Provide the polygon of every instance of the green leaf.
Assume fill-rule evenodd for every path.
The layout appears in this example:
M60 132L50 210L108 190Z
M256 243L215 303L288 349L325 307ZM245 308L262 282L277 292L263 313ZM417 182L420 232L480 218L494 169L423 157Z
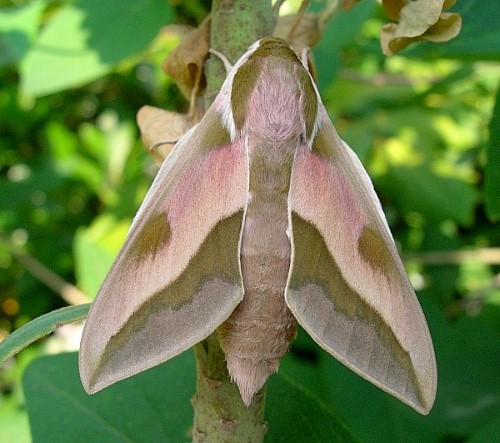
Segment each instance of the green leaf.
M113 0L80 0L62 7L43 30L36 44L29 53L21 66L21 79L22 89L29 94L40 96L83 84L99 77L110 71L117 63L146 49L159 32L160 28L171 20L171 9L168 3L163 0L123 0L118 2Z
M68 434L72 436L72 442L157 442L177 442L190 440L190 429L192 425L193 413L190 400L195 390L195 377L194 360L191 352L187 352L161 365L118 383L92 396L88 396L83 390L78 374L76 354L64 354L40 358L32 363L25 372L24 388L34 441L66 442ZM289 441L300 442L357 441L340 418L311 392L283 373L273 377L267 396L266 417L269 429L266 441L272 442ZM304 371L304 376L310 376L312 372Z
M471 438L467 440L467 443L482 443L490 441L493 441L493 439L500 440L500 414L493 420L481 429L473 434Z
M130 225L130 220L125 220L118 223L114 217L105 214L97 218L93 221L92 225L87 228L81 228L78 230L74 240L74 247L76 266L76 272L78 284L89 296L94 297L103 281L118 251L124 240Z
M58 327L64 324L84 319L87 315L90 304L79 305L67 307L56 310L36 318L20 328L16 330L0 343L0 364L37 340L51 333Z
M341 65L340 58L339 59L341 49L352 43L356 37L364 22L373 15L376 5L372 0L363 0L348 11L341 10L328 22L322 38L318 44L314 49L315 61L319 79L319 89L322 90L329 86Z
M6 400L2 397L2 403L0 406L0 441L3 443L30 443L31 441L29 429L29 425L27 415L25 410L17 405L12 401Z
M493 112L489 125L489 132L490 136L487 146L487 151L488 161L485 168L485 200L486 212L491 219L500 219L500 130L500 87L497 93L495 106Z
M17 7L7 8L0 10L0 65L15 62L19 62L25 55L33 43L39 27L41 15L46 5L46 1L36 0Z
M67 443L70 435L72 443L85 442L101 443L136 442L176 442L189 441L193 415L190 399L195 390L194 361L192 353L185 353L164 364L114 385L90 397L84 392L78 374L76 353L45 357L35 360L26 370L23 383L30 420L33 442Z
M437 223L448 220L452 220L463 225L470 225L473 220L473 214L474 208L478 201L479 196L474 186L455 178L437 175L427 165L411 168L403 167L392 167L386 176L376 181L393 197L404 212L420 212L430 223Z
M266 401L266 418L269 428L265 440L270 443L278 442L311 443L334 442L352 442L359 441L349 429L343 420L338 416L333 408L317 398L316 394L301 384L298 380L288 376L286 371L282 369L277 376L270 378ZM313 371L309 371L311 376Z
M78 149L79 141L77 136L74 132L59 122L49 122L44 129L47 145L50 149L53 166L60 176L81 180L86 184L89 189L96 190L102 187L102 170L98 164L92 159L82 154Z
M500 354L498 350L498 335L486 324L483 313L472 317L463 317L453 323L435 322L430 326L434 341L439 373L439 379L436 403L429 417L433 426L449 434L462 435L472 434L476 430L486 425L500 415L500 386L499 382L500 366Z

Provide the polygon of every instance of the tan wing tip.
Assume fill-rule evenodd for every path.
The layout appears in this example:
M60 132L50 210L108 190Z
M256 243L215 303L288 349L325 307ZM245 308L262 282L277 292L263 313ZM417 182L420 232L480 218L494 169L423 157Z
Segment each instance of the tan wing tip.
M121 361L114 361L112 365L106 364L103 365L101 361L94 365L89 360L85 354L80 351L79 356L79 367L80 377L83 387L87 394L92 395L118 382L133 376L139 372L131 370L129 366L124 366ZM149 369L146 366L143 370Z
M81 378L82 385L85 391L88 395L92 395L99 391L101 389L96 388L95 385L90 385L88 381L89 380L84 380L80 373L80 380Z
M417 394L416 399L413 403L414 404L408 403L410 406L422 415L428 415L432 408L436 398L438 379L437 365L434 351L431 340L429 335L429 351L427 352L422 351L420 355L418 369L414 367L416 379L414 379L414 389Z
M80 348L78 355L78 368L79 372L80 380L82 384L83 388L88 395L94 394L94 387L91 383L91 379L92 377L88 368L87 359L85 355L84 343L81 343Z
M413 408L418 412L423 415L428 415L430 412L432 408L434 403L434 399L432 399L429 403L416 406L416 407Z
M436 367L434 366L421 373L414 373L414 378L407 377L406 387L399 386L398 388L387 383L386 381L374 380L360 373L360 375L373 383L380 388L404 403L409 406L417 412L423 415L428 415L434 404L436 396L437 386L437 376Z
M422 374L414 373L412 378L410 375L406 379L406 386L403 386L398 383L395 385L387 382L387 380L376 379L357 369L350 367L362 377L368 380L381 389L399 400L409 406L417 412L423 415L428 415L434 404L436 396L437 384L437 374L435 370L431 370L427 373Z
M414 399L410 399L405 397L394 395L397 398L403 402L422 415L428 415L430 412L433 406L435 398L434 397L430 399L426 399L420 402L415 402Z
M423 393L422 391L422 397L420 402L415 404L408 404L411 406L418 412L423 415L428 415L433 407L435 401L437 388L437 375L431 383L431 386L422 386Z
M253 398L262 388L270 375L277 372L279 365L279 360L259 361L233 356L227 356L227 367L232 380L238 387L243 401L246 406L250 406Z
M434 397L427 399L418 399L416 402L415 398L409 397L394 392L390 392L388 389L383 389L396 398L404 403L409 406L417 412L422 415L428 415L433 406L434 402Z
M98 391L99 390L95 388L95 385L91 384L89 378L83 373L81 369L80 370L80 380L82 384L82 386L85 392L89 395L91 395Z
M80 378L83 388L87 394L91 395L100 391L110 385L125 377L119 378L110 374L103 373L103 372L99 367L93 368L89 361L88 354L87 356L84 349L83 353L81 347L79 354L79 372Z
M104 386L98 386L95 380L95 374L92 374L85 370L82 364L80 362L79 369L80 378L83 388L88 395L92 395L104 388Z
M92 373L88 373L80 368L80 378L82 385L84 389L87 394L92 395L119 381L132 375L121 376L123 377L106 376L101 373L96 372Z

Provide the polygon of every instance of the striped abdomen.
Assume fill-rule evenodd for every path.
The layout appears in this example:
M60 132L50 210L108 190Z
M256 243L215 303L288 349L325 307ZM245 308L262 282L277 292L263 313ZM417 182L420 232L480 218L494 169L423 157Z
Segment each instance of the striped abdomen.
M238 386L245 404L249 404L253 396L263 386L269 375L277 371L280 360L287 351L295 334L295 320L285 303L284 292L289 271L291 246L287 233L288 224L287 203L294 150L290 153L290 144L281 146L271 146L260 140L253 140L254 145L250 155L250 171L249 200L247 208L241 246L241 262L245 294L243 300L219 330L222 348L225 352L229 373Z

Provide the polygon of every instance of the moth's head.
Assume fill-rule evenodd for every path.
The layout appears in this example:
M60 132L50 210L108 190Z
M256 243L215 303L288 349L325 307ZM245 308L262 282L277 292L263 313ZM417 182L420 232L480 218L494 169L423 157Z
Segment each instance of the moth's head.
M281 69L286 70L291 73L292 82L298 84L303 96L302 101L302 108L301 112L304 129L303 137L310 148L317 131L319 120L318 105L321 99L309 71L308 67L295 51L286 40L275 37L265 37L257 42L255 52L250 56L262 60L266 60L267 65L273 65L272 58L275 64Z
M251 57L265 58L276 57L295 63L300 61L295 52L286 40L275 37L265 37L254 43L250 48L254 48L254 51Z
M319 116L318 112L320 99L310 74L288 42L280 38L272 37L265 37L251 45L246 53L238 60L229 76L227 85L230 90L230 109L225 120L232 140L241 136L251 123L256 131L256 121L251 121L250 116L261 114L256 108L267 108L266 115L278 121L282 116L284 110L296 109L294 105L288 106L293 99L293 91L300 91L298 115L290 115L282 121L282 128L285 134L291 120L301 125L301 129L288 128L296 133L301 133L309 148L317 131ZM254 92L259 84L262 95L256 101ZM260 121L260 127L265 122ZM253 95L254 101L249 100ZM279 124L275 120L273 125Z
M293 50L290 45L287 41L278 37L268 36L261 39L253 44L257 46L255 47L266 48L277 48L281 47L290 50L294 51Z

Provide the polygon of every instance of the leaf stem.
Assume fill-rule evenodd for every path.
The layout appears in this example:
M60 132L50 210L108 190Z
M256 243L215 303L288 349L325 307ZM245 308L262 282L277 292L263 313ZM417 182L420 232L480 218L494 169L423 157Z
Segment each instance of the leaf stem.
M7 337L4 341L0 343L0 364L16 354L37 340L49 334L62 325L84 319L87 315L90 305L90 303L73 306L65 307L40 316L32 320L28 323L15 331Z

